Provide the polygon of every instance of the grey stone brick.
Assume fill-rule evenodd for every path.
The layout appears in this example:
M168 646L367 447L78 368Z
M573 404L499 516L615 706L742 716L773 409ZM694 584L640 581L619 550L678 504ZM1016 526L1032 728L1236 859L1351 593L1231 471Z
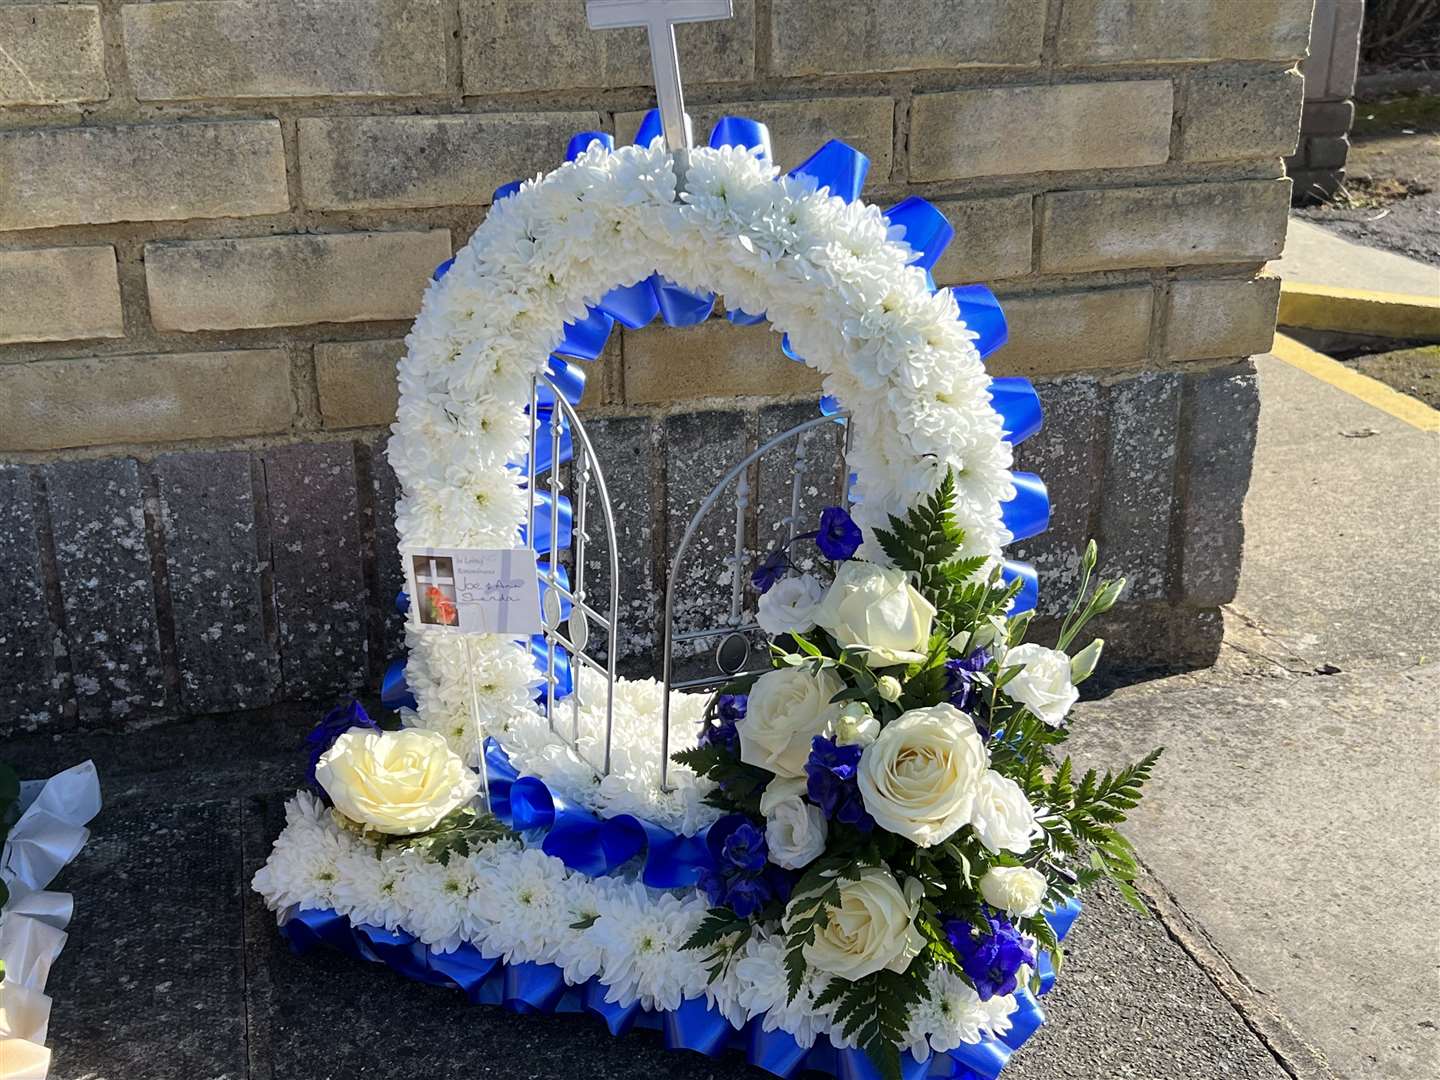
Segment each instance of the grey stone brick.
M421 231L391 231L169 242L146 244L147 288L153 320L159 329L188 331L414 318L433 269L450 256L450 234L446 228Z
M772 66L776 73L787 76L903 70L946 69L975 64L1033 65L1039 63L1045 27L1045 5L1025 0L910 0L901 6L885 0L862 0L839 5L803 0L774 0L772 11Z
M655 651L657 619L663 582L655 558L655 523L656 423L649 416L590 418L585 423L610 495L615 527L620 586L617 625L617 660L649 657ZM590 604L602 613L608 609L610 584L609 561L597 487L592 474L586 501L586 592ZM591 637L600 644L601 629L591 626ZM607 654L603 645L590 653L601 658Z
M1029 275L1032 263L1033 197L1027 193L997 197L934 202L955 229L955 236L934 268L934 276L941 284L989 282Z
M1180 133L1179 156L1185 160L1227 160L1280 157L1294 151L1298 137L1303 80L1295 70L1261 76L1254 73L1191 79Z
M0 465L0 735L14 734L23 730L56 729L62 725L61 679L57 671L57 650L63 647L48 612L30 476L28 467Z
M364 341L319 343L313 348L320 408L325 428L332 429L387 425L395 421L398 399L397 364L406 351L403 338Z
M22 299L7 302L0 309L0 343L122 337L124 333L115 251L109 244L6 252L0 252L0 296Z
M911 107L910 179L920 181L981 176L1122 167L1164 163L1168 159L1173 91L1168 79L998 88L917 95Z
M1346 163L1350 144L1347 136L1340 136L1319 136L1306 139L1306 155L1307 165L1313 169L1342 169Z
M1054 47L1060 64L1143 62L1147 60L1288 60L1304 57L1308 41L1313 0L1252 0L1203 4L1126 0L1067 0L1062 8Z
M0 105L46 105L104 100L110 94L105 71L99 7L95 5L23 4L0 7L0 42L4 42L7 63L0 65Z
M1166 598L1169 591L1170 533L1174 501L1182 377L1174 373L1143 373L1107 388L1106 409L1109 425L1100 526L1101 565L1105 576L1124 575L1129 581L1124 597L1130 601Z
M249 216L284 212L288 207L284 157L279 121L266 120L26 129L0 132L0 173L9 188L0 204L0 230L43 228L77 224Z
M141 720L165 707L165 692L149 547L147 543L143 483L137 462L127 459L54 463L44 468L76 697L81 722Z
M359 209L489 204L493 190L506 182L548 171L562 162L567 139L577 131L599 129L600 117L592 112L512 113L475 115L308 118L298 121L300 165L306 206L327 209Z
M268 503L283 691L287 698L327 699L359 688L367 677L368 636L366 597L353 444L345 442L276 447L262 452Z
M667 561L675 561L682 535L711 489L743 458L749 445L748 417L739 411L715 411L673 415L665 419ZM735 529L735 484L731 485L697 527L676 576L673 629L678 633L724 626L731 610L732 570L729 560L734 555ZM707 639L692 647L676 647L677 657L715 650L717 640Z
M1233 600L1238 582L1244 541L1243 502L1249 487L1259 411L1258 385L1251 363L1187 376L1187 437L1181 465L1185 479L1186 496L1182 511L1181 589L1185 602L1199 606L1217 606Z
M1035 383L1043 408L1044 423L1040 431L1016 448L1015 469L1036 473L1046 484L1051 503L1050 529L1034 537L1014 544L1007 552L1008 557L1033 563L1039 576L1039 615L1063 615L1078 585L1080 559L1091 532L1103 458L1100 386L1093 377L1079 376Z
M129 72L140 100L441 94L446 88L444 6L440 0L251 0L184 0L178 2L123 5L122 11Z
M1047 273L1227 262L1261 262L1278 257L1283 247L1288 218L1290 182L1283 179L1056 192L1043 195L1040 270Z
M1150 286L1127 286L1112 288L1000 296L1009 327L1009 341L989 361L993 374L1049 375L1084 369L1131 367L1148 357L1153 300Z
M405 642L404 618L395 605L396 595L405 588L405 575L399 552L398 534L396 530L396 506L401 490L398 480L386 457L385 451L389 438L388 434L375 439L371 446L371 468L374 514L373 533L374 553L379 594L375 599L380 619L382 653L378 660L382 666L403 654Z
M267 625L267 602L264 578L269 559L261 560L256 507L257 486L253 456L248 452L193 451L160 455L153 464L160 498L160 516L174 629L182 708L188 713L205 713L270 704L279 683L279 664L271 629Z
M589 87L653 87L646 31L640 28L589 31L583 4L542 0L462 0L460 10L465 94L487 94ZM734 18L675 26L675 37L686 84L748 81L755 73L755 0L734 0Z
M1303 105L1301 121L1301 129L1305 135L1336 135L1348 133L1354 118L1355 106L1351 100L1337 102L1317 101L1306 101Z
M1164 355L1177 360L1247 356L1267 351L1273 342L1280 285L1278 277L1261 277L1247 280L1207 279L1172 282L1170 289Z

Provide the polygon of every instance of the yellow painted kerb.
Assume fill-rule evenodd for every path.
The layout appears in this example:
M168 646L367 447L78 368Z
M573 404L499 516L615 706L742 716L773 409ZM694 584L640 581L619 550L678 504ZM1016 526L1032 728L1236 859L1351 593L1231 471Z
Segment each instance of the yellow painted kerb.
M1273 355L1330 385L1422 431L1440 432L1440 412L1420 401L1398 392L1381 382L1360 373L1286 336L1277 333L1271 351Z
M1440 337L1440 270L1436 270L1436 292L1432 295L1410 294L1310 284L1283 280L1279 302L1278 321L1281 326L1377 335L1398 338L1423 338Z

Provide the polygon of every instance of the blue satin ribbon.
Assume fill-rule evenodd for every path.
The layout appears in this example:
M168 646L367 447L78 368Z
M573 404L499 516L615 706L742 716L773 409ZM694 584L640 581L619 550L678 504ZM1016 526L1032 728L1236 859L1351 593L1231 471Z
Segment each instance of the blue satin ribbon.
M548 552L551 547L551 506L553 500L557 507L558 535L554 546L558 550L570 547L573 533L573 509L569 499L562 494L557 496L546 490L536 489L535 494L535 536L533 544L529 542L528 522L520 527L521 543L538 552Z
M614 137L608 133L599 131L586 131L577 133L571 137L567 145L565 157L566 162L575 160L595 142L600 142L605 150L613 152L615 145Z
M586 318L564 324L565 337L554 352L587 361L597 360L607 343L615 321L614 317L602 310L593 307L588 309Z
M330 946L353 957L384 965L411 980L459 989L472 1004L493 1004L521 1014L588 1013L602 1020L612 1035L619 1036L635 1028L660 1029L669 1049L687 1049L714 1057L729 1049L741 1051L749 1063L785 1079L805 1070L822 1072L843 1080L880 1080L879 1073L861 1049L837 1049L823 1036L808 1050L785 1031L763 1031L763 1017L752 1018L739 1032L701 996L687 999L675 1010L650 1012L636 1002L623 1006L604 1001L608 988L596 978L578 986L568 986L559 966L529 962L505 963L501 958L486 958L468 941L449 953L435 952L404 930L354 924L333 910L300 909L280 927L295 954L302 955L319 946ZM1011 1054L1044 1023L1044 1013L1028 991L1021 989L1007 1036L932 1054L923 1063L907 1052L900 1058L904 1080L997 1080ZM1080 906L1075 901L1045 915L1048 920L1072 921ZM497 782L503 784L508 761L496 760L491 777L493 801Z
M382 679L381 692L381 702L387 709L396 710L403 708L417 709L418 705L414 696L409 688L405 673L406 662L403 658L391 661L386 668Z
M1011 474L1016 495L1001 504L1002 522L1011 533L1014 540L1023 540L1039 534L1049 528L1050 504L1047 489L1039 476L1030 472L1016 471Z
M1019 578L1022 582L1021 589L1014 599L1010 615L1017 615L1035 608L1038 601L1038 578L1034 567L1030 563L1011 560L1004 560L1002 564L1002 577L1007 584Z
M884 213L891 224L905 227L904 241L918 253L912 264L928 271L933 268L954 236L955 230L943 213L926 200L917 196L909 196Z
M558 702L569 695L573 689L573 678L569 653L557 643L554 647L554 664L553 675L555 679L554 700ZM534 634L529 639L529 646L534 664L543 678L550 668L550 653L549 646L543 634ZM546 683L542 682L535 690L534 699L543 710L548 705L549 695Z
M586 382L586 372L578 365L572 364L558 356L552 355L549 360L545 374L549 380L572 407L578 406L582 397ZM548 385L541 383L536 388L537 413L544 418L555 405L555 395Z
M951 291L960 309L960 317L969 329L977 334L975 345L983 360L1004 345L1008 337L1007 323L999 303L991 290L983 285L952 286Z
M825 188L846 202L853 202L860 194L871 164L867 156L838 139L832 139L824 144L802 163L789 172L789 176L809 176L815 179L819 188Z
M1016 446L1042 429L1043 411L1037 392L1030 380L1018 377L998 377L991 380L989 389L993 406L1001 416L1007 441Z

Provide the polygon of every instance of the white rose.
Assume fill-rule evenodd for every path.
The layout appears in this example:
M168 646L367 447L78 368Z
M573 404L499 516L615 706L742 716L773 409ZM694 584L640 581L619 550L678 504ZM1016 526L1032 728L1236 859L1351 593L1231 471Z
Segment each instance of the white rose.
M863 870L859 879L841 884L838 904L828 911L828 921L818 930L812 942L804 947L805 960L816 970L852 981L886 968L902 974L926 943L914 923L924 886L912 879L903 891L894 877L885 869L874 867ZM792 901L787 912L786 926L808 910L805 896Z
M970 820L980 782L988 766L988 753L969 716L950 705L942 704L909 711L882 728L875 742L863 751L858 771L858 784L866 809L881 827L926 848L940 843Z
M998 854L1004 849L1021 855L1028 851L1036 831L1035 811L1016 782L992 770L981 779L970 822L982 843L993 853Z
M316 765L316 778L341 814L374 830L388 835L408 835L423 832L436 826L443 818L475 797L479 789L479 779L449 747L443 734L435 731L410 728L394 731L350 730L340 735Z
M924 660L936 609L910 583L905 572L860 561L847 561L840 566L834 580L814 613L814 621L832 635L840 646L866 650L867 662L873 667L882 667Z
M761 797L760 810L766 821L766 840L770 861L785 869L801 869L823 853L828 835L828 825L820 809L803 801L806 785L805 779L777 776L770 781Z
M1021 645L1007 651L1003 660L1004 667L1022 666L1022 670L1004 685L1004 691L1011 699L1027 708L1044 723L1053 727L1059 726L1079 695L1071 680L1070 659L1065 653L1032 643Z
M780 776L801 777L815 736L824 734L842 707L830 700L844 689L843 681L831 670L826 669L813 676L807 669L786 667L765 673L753 684L748 699L746 715L736 725L740 743L742 761L768 770Z
M761 596L758 605L757 621L763 630L773 636L789 633L806 633L815 626L814 612L824 596L824 586L813 575L783 578Z
M898 679L889 675L883 675L877 681L877 692L882 699L888 702L897 702L902 695L903 689Z
M854 745L867 746L874 742L880 730L880 725L867 704L862 701L853 701L845 706L835 721L833 738L837 746L844 745Z
M993 867L982 877L979 888L984 900L993 907L1000 909L1014 917L1028 917L1037 914L1041 909L1048 887L1047 878L1040 872L1028 867Z

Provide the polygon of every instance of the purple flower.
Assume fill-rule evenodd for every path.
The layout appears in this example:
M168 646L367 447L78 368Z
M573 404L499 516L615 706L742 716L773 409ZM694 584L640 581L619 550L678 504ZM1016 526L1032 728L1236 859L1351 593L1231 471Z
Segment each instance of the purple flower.
M306 778L311 785L318 787L315 771L320 758L326 753L341 734L354 728L363 728L379 731L379 725L370 718L359 702L353 699L346 705L338 706L327 713L305 738L309 756Z
M967 710L972 701L979 681L977 677L990 664L991 656L985 648L974 650L968 657L948 659L945 663L946 675L947 679L944 692L951 705L961 710Z
M853 556L863 540L861 530L843 508L835 506L826 508L821 514L819 531L816 537L816 543L822 553L831 561L841 561L849 559Z
M722 857L738 871L749 873L757 873L763 870L766 864L768 852L764 833L755 826L748 823L739 826L726 838L722 847Z
M746 876L734 880L729 887L725 899L726 903L739 917L748 919L763 907L772 897L771 889L761 877Z
M698 882L699 887L704 892L711 907L724 907L727 884L724 876L713 869L705 868L701 872Z
M788 563L784 548L778 548L768 554L762 562L752 573L751 583L758 593L764 594L784 576Z
M717 700L717 714L723 721L734 722L744 718L748 708L748 696L743 694L721 694Z
M981 1000L1014 992L1018 984L1018 971L1023 966L1035 967L1035 954L1017 928L1002 915L986 913L987 925L975 933L971 923L957 919L947 920L944 927L947 937L959 956L963 968Z
M807 776L807 794L829 819L854 826L863 832L869 832L876 823L866 811L858 787L858 766L863 748L854 744L842 746L823 736L816 736L812 741L812 750L805 767Z

